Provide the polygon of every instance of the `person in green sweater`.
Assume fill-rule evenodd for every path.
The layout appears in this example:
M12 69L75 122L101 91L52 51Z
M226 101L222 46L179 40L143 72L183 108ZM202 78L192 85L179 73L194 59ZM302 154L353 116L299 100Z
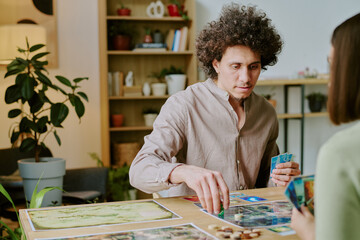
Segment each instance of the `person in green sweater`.
M330 119L336 126L343 123L354 122L354 125L337 133L321 147L318 158L315 182L315 218L309 211L307 207L301 206L302 213L295 209L293 211L291 226L302 239L324 239L328 240L335 239L360 239L360 117L360 13L342 23L334 30L331 42L332 46L329 57L330 69L330 76L328 107Z

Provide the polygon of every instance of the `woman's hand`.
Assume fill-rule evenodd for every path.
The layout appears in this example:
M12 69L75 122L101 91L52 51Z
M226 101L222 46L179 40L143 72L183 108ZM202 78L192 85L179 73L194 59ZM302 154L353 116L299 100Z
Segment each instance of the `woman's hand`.
M292 214L291 223L290 227L295 230L298 236L303 240L315 240L315 219L311 212L310 212L308 208L303 205L302 204L301 209L302 213L300 212L295 208L293 208Z

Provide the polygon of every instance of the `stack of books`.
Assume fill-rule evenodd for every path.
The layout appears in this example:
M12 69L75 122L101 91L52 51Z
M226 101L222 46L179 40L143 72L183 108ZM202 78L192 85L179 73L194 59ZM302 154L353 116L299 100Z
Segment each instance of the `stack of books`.
M157 52L166 51L167 47L166 43L138 43L140 44L136 44L135 49L134 47L133 51L150 52Z
M168 50L171 51L177 52L180 51L184 51L187 49L188 39L188 28L189 27L185 26L180 29L170 29L168 34L166 38L166 43L168 47Z

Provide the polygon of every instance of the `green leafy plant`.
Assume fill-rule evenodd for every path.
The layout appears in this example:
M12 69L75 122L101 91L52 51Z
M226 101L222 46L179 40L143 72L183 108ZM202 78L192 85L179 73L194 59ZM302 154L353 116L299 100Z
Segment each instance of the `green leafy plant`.
M142 113L145 114L158 114L159 112L159 111L153 108L147 108L143 109Z
M326 98L326 95L325 95L320 92L314 92L312 93L311 93L307 95L306 94L306 99L308 99L310 101L314 101L325 102Z
M22 225L19 216L18 212L14 203L11 197L4 187L0 183L0 192L11 204L14 210L18 220L19 226L20 227L13 230L6 224L2 221L0 219L0 223L3 227L3 228L8 235L7 237L3 237L0 239L6 239L15 240L26 239ZM40 208L44 197L46 193L55 189L63 190L56 187L47 187L38 192L37 190L40 179L37 183L33 192L31 200L29 205L27 205L27 208ZM1 233L0 237L1 235L2 237L2 231Z
M134 37L136 35L136 31L133 29L135 29L133 25L126 23L123 21L111 21L109 25L108 32L109 36L112 37L116 36L117 35L123 35L130 36Z
M184 70L183 72L182 68L176 68L176 67L172 65L168 68L164 68L159 72L153 72L147 77L155 78L160 82L164 83L165 81L165 76L171 74L184 74Z
M35 156L36 162L39 162L39 155L41 150L47 148L44 142L47 136L52 132L58 144L61 145L61 140L57 133L56 128L62 128L63 121L67 118L69 111L68 103L74 108L79 120L85 114L85 108L82 99L88 101L87 95L83 92L79 91L79 82L89 79L86 77L76 78L71 81L62 76L55 76L59 83L66 87L66 90L52 82L48 76L48 72L45 68L48 62L39 60L50 52L40 52L30 58L30 54L34 53L46 45L38 44L30 47L28 40L26 38L26 49L18 48L18 51L24 55L24 58L16 57L7 67L5 78L15 75L15 83L7 88L5 94L5 100L6 104L20 103L21 108L14 108L8 112L8 118L22 117L20 121L13 124L10 129L11 135L11 143L15 143L21 135L26 137L21 142L20 151L27 152L35 149ZM61 94L65 98L58 102L50 99L50 89Z
M170 1L171 3L176 5L179 13L181 17L185 20L190 20L188 16L187 17L187 12L185 11L183 11L183 7L181 3L177 0L172 0Z

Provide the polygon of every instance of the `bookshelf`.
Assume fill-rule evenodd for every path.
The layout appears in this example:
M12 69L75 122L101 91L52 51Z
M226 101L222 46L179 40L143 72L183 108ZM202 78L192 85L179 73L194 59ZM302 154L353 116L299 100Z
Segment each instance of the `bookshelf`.
M122 4L131 9L131 16L118 16L116 12L118 0L99 0L99 32L100 76L101 122L102 160L105 166L110 166L114 164L112 153L112 143L118 143L137 142L142 145L144 136L151 132L152 127L145 126L142 111L146 108L154 108L159 110L169 96L138 96L134 97L114 96L109 96L107 76L108 72L122 71L125 77L129 71L133 71L134 75L134 85L141 86L146 82L156 82L156 80L148 77L153 72L159 72L164 68L168 68L172 65L182 68L187 76L187 86L197 82L197 63L195 53L195 0L185 0L181 1L184 5L190 20L187 21L180 17L172 17L166 16L159 18L151 18L146 15L146 9L151 1L145 0L122 0ZM135 34L132 39L132 48L138 43L141 43L145 33L144 28L149 28L153 31L158 29L164 36L164 41L167 32L173 29L180 29L187 26L188 32L188 47L182 51L142 51L138 48L137 51L127 50L115 50L111 47L110 38L108 35L108 26L115 21L118 21L134 29ZM111 127L109 119L112 113L120 113L124 115L124 124L120 127ZM165 16L167 13L167 6L171 0L161 0L165 7Z

